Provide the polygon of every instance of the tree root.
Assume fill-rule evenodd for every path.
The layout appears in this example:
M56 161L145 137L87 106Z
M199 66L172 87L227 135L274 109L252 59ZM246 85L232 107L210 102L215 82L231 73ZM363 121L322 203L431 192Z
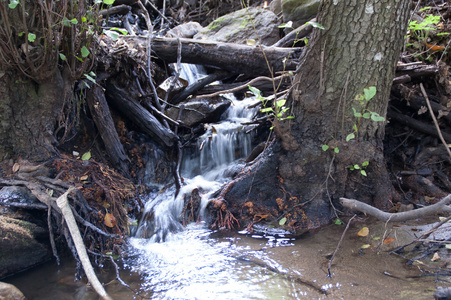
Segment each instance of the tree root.
M375 217L380 220L386 222L398 222L405 221L427 216L434 215L441 213L451 213L451 207L446 205L451 202L451 194L450 194L435 204L426 207L405 212L395 213L390 213L384 212L374 207L354 199L340 198L340 202L343 206L352 210L356 210Z

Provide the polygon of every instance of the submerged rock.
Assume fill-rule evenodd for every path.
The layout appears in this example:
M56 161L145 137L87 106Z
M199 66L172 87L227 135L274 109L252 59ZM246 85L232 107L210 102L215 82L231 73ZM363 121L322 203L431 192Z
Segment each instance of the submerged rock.
M0 282L0 299L3 300L24 300L26 299L22 292L16 287L14 285L3 282Z
M277 16L272 12L263 8L251 7L252 8L247 8L222 16L211 23L197 34L193 37L196 39L203 39L212 40L220 42L228 42L233 43L246 44L247 40L252 39L256 41L261 40L262 45L272 45L280 39L278 26L279 22Z

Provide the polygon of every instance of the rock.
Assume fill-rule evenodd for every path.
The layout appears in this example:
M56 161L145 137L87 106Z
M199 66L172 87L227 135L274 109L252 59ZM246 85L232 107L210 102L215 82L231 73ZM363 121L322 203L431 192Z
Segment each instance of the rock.
M291 21L293 22L293 28L297 28L310 20L315 17L316 17L320 1L321 0L275 0L273 5L271 2L271 7L275 12L281 9L284 23ZM279 2L280 4L276 3Z
M48 239L48 234L45 229L27 221L19 220L4 216L0 216L0 278L11 275L41 263L51 258L51 254L48 248L45 244L39 242L40 239Z
M166 115L174 120L180 120L184 125L188 127L192 127L198 124L203 123L212 123L216 122L220 120L221 116L230 105L230 101L223 97L219 96L219 97L190 100L183 102L178 106L183 108L181 115L179 116L179 107L171 107L166 111Z
M4 186L0 191L0 202L8 203L9 202L28 203L30 204L39 202L37 198L32 194L28 188L19 186Z
M166 36L169 37L176 38L174 37L187 38L191 38L203 29L203 28L198 22L194 22L192 21L190 22L181 24L173 28L166 33Z
M16 287L14 285L3 282L0 282L0 299L3 300L24 300L26 299L22 292Z
M246 44L247 40L252 39L256 41L260 38L262 45L272 45L280 39L278 27L279 23L276 15L270 11L265 9L254 7L243 9L223 16L215 20L193 37L196 39L203 39L212 40L220 42L228 42L233 43Z

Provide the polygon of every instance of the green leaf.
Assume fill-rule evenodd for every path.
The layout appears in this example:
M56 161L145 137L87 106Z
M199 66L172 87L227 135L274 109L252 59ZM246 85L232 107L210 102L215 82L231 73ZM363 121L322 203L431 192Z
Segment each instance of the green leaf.
M103 3L107 5L111 5L116 1L114 0L103 0Z
M74 18L70 20L71 23L75 25L78 24L78 20L75 18Z
M81 49L81 53L83 58L87 58L85 57L89 56L90 52L86 46L83 46Z
M343 223L340 219L336 219L334 223L336 224L334 225L342 225Z
M87 22L87 18L83 16L81 18L82 23L83 22Z
M270 108L266 108L260 109L260 112L265 113L269 112L273 112L273 109L269 107Z
M281 220L280 218L279 225L281 226L285 225L285 224L287 220L286 216L285 218L284 216Z
M369 161L365 161L362 163L362 167L367 167L369 165Z
M90 159L91 158L91 154L89 150L88 152L84 153L81 159L84 161L86 161Z
M367 100L367 101L371 99L375 96L376 92L376 87L374 86L369 87L368 89L364 89L365 100Z
M311 27L318 28L324 30L326 29L320 24L316 22L315 22L310 21L305 24L309 24L313 26Z
M248 87L252 94L254 94L256 96L260 96L261 94L260 90L252 86L248 85Z
M367 176L367 174L365 170L361 170L360 172L363 176Z
M350 140L355 138L355 134L353 133L349 133L351 134L348 134L346 138L346 142L350 141Z
M360 166L357 164L356 163L353 167L355 168L353 169L360 169Z
M105 30L107 31L104 31L104 34L109 37L114 41L116 41L118 39L119 35L117 32L109 30Z
M31 42L35 42L36 38L36 35L32 33L29 33L28 36L28 41Z
M64 17L62 21L62 24L67 27L71 27L72 24L70 20L66 17Z
M294 119L294 116L288 116L284 119Z
M368 113L364 113L362 116L363 118L368 119L370 118L370 113L366 112Z
M9 5L8 5L10 9L14 9L19 3L19 0L10 0L10 1Z
M60 59L64 61L66 60L66 56L62 53L59 53Z
M284 24L279 25L278 28L294 28L292 27L293 23L294 22L290 21Z
M354 131L357 132L358 132L358 129L356 124L354 124L353 127Z
M361 249L366 249L371 247L371 245L369 244L365 244L361 246Z
M334 150L335 153L338 154L340 152L338 147L335 147Z
M286 100L287 99L282 99L277 101L276 102L276 107L279 108L283 107L284 104L285 106Z
M371 115L371 119L376 122L382 122L386 120L386 119L378 114L379 113L372 112Z
M87 74L84 74L84 77L94 83L96 83L96 80L94 78Z
M323 146L322 144L322 149L323 151L327 151L329 148L329 146L324 144Z

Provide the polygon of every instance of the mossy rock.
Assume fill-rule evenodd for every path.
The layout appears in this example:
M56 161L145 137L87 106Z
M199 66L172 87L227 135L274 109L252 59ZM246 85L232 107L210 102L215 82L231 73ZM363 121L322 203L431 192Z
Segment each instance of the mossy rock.
M281 0L281 5L283 16L283 20L286 24L289 20L293 22L293 27L295 28L302 25L310 20L315 17L316 17L320 1L321 0Z
M45 229L27 221L19 220L4 216L0 216L0 278L19 272L36 265L44 262L50 258L51 254L46 244L41 244L38 240L49 236Z
M193 37L199 39L213 40L220 42L228 42L233 43L246 44L247 40L253 40L258 41L260 37L262 45L272 45L280 39L278 27L279 23L276 15L270 11L265 9L254 7L242 9L221 17L211 23L200 32Z

